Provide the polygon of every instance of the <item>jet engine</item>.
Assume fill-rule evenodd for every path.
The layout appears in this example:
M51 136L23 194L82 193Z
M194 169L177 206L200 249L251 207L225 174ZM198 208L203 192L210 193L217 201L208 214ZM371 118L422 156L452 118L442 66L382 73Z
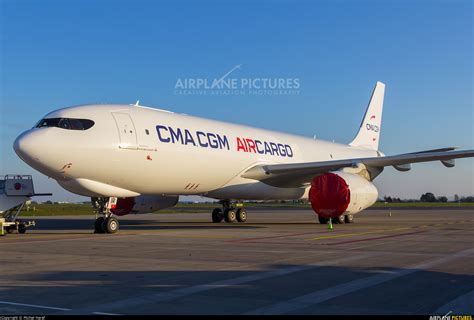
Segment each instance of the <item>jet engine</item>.
M314 211L320 216L324 218L335 218L344 214L353 214L361 211L369 207L375 203L378 196L378 192L376 188L372 183L361 176L356 174L343 172L330 172L315 177L311 183L311 187L309 191L309 200Z
M110 198L109 202L110 204L109 206L112 213L116 215L121 216L126 215L132 213L137 214L141 214L150 213L159 210L167 208L172 207L178 203L179 197L177 196L146 195L141 195L136 197L118 198ZM94 204L96 198L92 198L92 203Z

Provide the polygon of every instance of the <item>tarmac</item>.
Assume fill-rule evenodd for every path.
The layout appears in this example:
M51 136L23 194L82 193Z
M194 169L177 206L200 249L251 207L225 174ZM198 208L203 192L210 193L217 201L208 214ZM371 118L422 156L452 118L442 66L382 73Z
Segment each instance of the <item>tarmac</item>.
M255 210L248 208L248 223L210 223L210 213L132 215L120 217L120 231L115 234L93 234L93 216L36 217L37 226L23 234L12 233L0 238L0 315L99 314L365 314L473 315L474 311L474 212L473 208L390 210L367 210L355 216L353 224L334 224L333 231L317 222L317 216L310 210Z

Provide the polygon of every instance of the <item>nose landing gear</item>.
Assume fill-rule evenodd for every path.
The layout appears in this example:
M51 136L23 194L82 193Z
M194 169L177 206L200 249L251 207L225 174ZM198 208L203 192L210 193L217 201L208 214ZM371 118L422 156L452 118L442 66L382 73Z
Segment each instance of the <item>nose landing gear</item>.
M110 209L116 200L116 198L111 198L102 197L98 198L92 198L91 200L93 205L97 210L99 215L103 215L96 218L94 226L94 233L116 233L119 229L119 221L113 215Z
M223 220L228 223L233 223L238 222L243 223L247 221L247 212L243 207L241 203L234 204L227 200L225 201L220 201L224 209L216 208L212 211L212 219L213 223L219 223Z

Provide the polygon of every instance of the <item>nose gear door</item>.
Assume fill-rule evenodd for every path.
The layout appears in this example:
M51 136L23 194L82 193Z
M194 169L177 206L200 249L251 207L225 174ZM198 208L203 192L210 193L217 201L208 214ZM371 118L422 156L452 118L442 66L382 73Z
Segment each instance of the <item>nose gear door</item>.
M126 149L138 149L136 130L133 122L129 114L113 112L112 114L115 120L118 130L120 139L120 143L119 148Z

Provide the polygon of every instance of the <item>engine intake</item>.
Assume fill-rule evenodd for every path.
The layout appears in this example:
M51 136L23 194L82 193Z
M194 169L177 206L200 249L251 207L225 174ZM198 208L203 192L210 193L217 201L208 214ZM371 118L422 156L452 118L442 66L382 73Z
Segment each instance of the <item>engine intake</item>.
M356 174L343 172L330 172L318 176L313 179L311 183L311 187L309 191L309 198L313 210L322 217L327 218L335 218L343 214L353 214L361 211L369 207L375 203L378 196L378 192L376 188L371 182Z

